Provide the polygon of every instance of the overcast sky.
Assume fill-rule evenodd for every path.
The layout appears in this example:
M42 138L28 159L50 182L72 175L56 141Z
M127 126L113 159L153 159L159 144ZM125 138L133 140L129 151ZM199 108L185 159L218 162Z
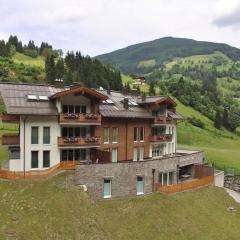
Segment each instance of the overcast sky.
M240 0L40 0L0 0L0 39L7 39L10 34L15 34L26 43L29 39L33 39L38 44L42 41L47 41L56 48L60 48L64 50L79 50L85 54L92 56L108 52L136 43L147 41L166 36L182 37L217 42L223 42L240 48Z

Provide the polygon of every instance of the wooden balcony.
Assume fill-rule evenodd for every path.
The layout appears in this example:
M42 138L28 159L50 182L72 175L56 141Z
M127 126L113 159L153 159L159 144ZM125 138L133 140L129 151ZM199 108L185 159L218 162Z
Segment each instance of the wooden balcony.
M173 122L172 118L163 116L158 116L160 117L155 117L154 120L154 124L166 124L173 123Z
M20 144L20 138L18 134L3 134L2 137L2 145L9 146L19 146Z
M2 122L7 123L19 123L20 121L20 115L17 115L4 113L1 115Z
M61 113L60 116L60 124L74 124L91 125L100 125L101 123L101 116L100 114L88 113L84 114L80 113L81 114L69 113Z
M172 141L172 134L159 134L161 135L156 136L158 135L150 136L150 142L168 142Z
M100 146L101 142L101 138L99 137L85 137L87 138L72 137L68 138L70 137L65 138L63 137L58 137L58 146L61 147L82 147L80 146L87 147L96 147Z

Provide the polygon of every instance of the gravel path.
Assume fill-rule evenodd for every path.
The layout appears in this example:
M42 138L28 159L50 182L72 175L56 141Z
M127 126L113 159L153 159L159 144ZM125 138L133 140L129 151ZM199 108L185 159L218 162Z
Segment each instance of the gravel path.
M229 189L225 188L226 192L233 198L234 198L234 199L236 202L240 203L240 193L234 191Z

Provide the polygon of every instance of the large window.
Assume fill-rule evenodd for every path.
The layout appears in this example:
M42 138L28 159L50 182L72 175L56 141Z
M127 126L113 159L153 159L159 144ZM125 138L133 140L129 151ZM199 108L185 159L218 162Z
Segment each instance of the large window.
M75 114L81 113L85 114L86 113L86 109L87 109L85 105L81 106L77 105L63 105L62 109L63 113L77 113Z
M111 179L104 179L103 194L105 199L106 198L111 198Z
M87 132L87 128L85 127L63 127L62 130L62 137L84 137L82 138L86 137Z
M164 152L165 144L161 144L157 145L154 145L152 148L152 157L159 157L164 155Z
M139 176L137 176L137 184L136 188L137 192L137 195L141 195L144 194L144 188L143 177Z
M134 129L134 142L137 142L138 140L138 128L136 126Z
M38 144L38 127L32 127L31 130L31 144Z
M86 150L87 149L70 149L68 150L62 150L61 155L61 161L68 161L77 160L75 161L82 160L86 160L86 155L87 157Z
M174 184L174 172L167 172L163 173L160 173L159 176L159 183L163 185L170 185Z
M134 147L133 150L133 161L137 161L138 152L138 148L136 147Z
M43 167L46 168L50 167L50 151L43 151Z
M104 142L105 144L109 143L109 128L104 128Z
M118 128L112 128L112 143L118 143Z
M141 127L140 130L140 141L142 141L143 143L144 139L144 127Z
M31 168L38 168L38 151L32 151L31 154Z
M112 162L117 162L118 158L118 149L117 148L113 148L112 151Z
M43 144L50 144L50 127L43 127Z
M139 160L143 160L144 158L144 147L140 147L140 153Z

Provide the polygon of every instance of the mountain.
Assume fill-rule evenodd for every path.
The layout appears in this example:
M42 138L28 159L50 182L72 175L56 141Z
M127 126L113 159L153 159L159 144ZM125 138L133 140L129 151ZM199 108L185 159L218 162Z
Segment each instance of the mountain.
M240 51L238 48L232 47L226 44L221 43L217 43L202 41L198 41L190 39L180 38L166 37L151 41L137 44L129 46L125 48L118 50L105 54L96 57L105 63L119 66L121 71L125 73L141 73L141 67L142 62L146 62L149 66L149 68L154 68L154 67L162 64L163 62L168 61L176 57L185 57L195 55L211 54L216 51L220 51L233 60L240 60Z

